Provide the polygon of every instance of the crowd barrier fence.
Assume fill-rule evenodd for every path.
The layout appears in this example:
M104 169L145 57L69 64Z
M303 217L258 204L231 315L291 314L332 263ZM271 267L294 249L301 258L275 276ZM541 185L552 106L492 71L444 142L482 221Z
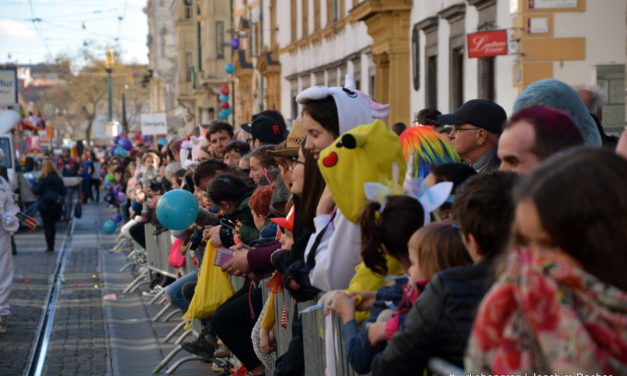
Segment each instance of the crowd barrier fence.
M318 303L314 300L296 303L287 290L276 295L275 304L276 322L275 326L276 350L272 355L274 360L287 351L292 337L292 328L295 315L301 315L303 334L303 343L305 358L305 376L323 376L329 374L340 376L355 376L359 375L349 365L345 346L341 333L342 322L339 316L333 313L325 313L323 307L311 308ZM176 279L176 270L168 264L168 256L171 244L169 230L155 235L155 227L151 224L146 224L146 249L147 269ZM194 319L190 330L184 330L175 342L176 347L156 366L152 373L159 373L174 357L181 349L180 345L189 334L197 337L201 330L200 320ZM439 376L462 375L464 371L440 358L434 358L429 361L428 368L431 374ZM151 320L156 321L173 308L164 295L163 291L150 301L151 305L161 298L160 304L165 304L164 308ZM327 370L325 331L329 327L331 332L329 345L335 364L334 370ZM178 360L166 369L165 374L173 374L180 365L188 361L203 359L191 354ZM190 251L186 255L185 273L199 270L199 265L194 265ZM243 286L245 280L241 277L230 277L235 292ZM171 340L184 326L182 321L164 338L164 342ZM270 294L266 279L260 283L264 303ZM283 311L287 309L287 321L281 326ZM235 366L239 366L239 361L233 357L229 361ZM166 317L166 321L181 310L175 310ZM274 374L274 366L266 370L266 374ZM148 280L148 273L144 273L144 278Z

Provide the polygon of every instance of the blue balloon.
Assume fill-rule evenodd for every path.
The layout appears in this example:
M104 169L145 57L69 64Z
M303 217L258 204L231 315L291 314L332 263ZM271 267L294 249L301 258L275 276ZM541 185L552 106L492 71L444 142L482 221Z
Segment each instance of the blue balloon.
M229 97L228 95L220 94L219 98L219 102L227 102L229 101Z
M113 139L113 143L116 144L117 144L120 138L119 136L114 136Z
M160 198L156 208L156 212L157 218L162 225L167 228L173 230L182 230L188 228L197 219L199 208L199 204L193 194L186 190L180 189L176 189L168 192Z
M115 214L112 218L112 219L116 224L121 222L122 220L122 216L119 214Z
M220 119L221 120L226 120L233 113L233 109L229 108L228 110L220 110L220 112L218 112L218 116Z
M235 65L231 63L227 63L225 66L225 72L228 74L233 74L235 71Z
M114 233L117 227L117 224L112 220L108 220L104 222L102 226L102 231L107 234L111 234Z
M114 154L123 158L127 156L128 152L128 151L123 148L118 146L115 150L115 152Z

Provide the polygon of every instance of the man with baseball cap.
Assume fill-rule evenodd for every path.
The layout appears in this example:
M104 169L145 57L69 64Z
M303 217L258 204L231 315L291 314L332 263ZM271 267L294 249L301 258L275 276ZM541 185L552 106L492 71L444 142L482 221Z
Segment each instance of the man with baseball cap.
M449 135L451 142L462 159L469 163L478 173L487 172L499 168L499 160L497 154L498 139L507 116L503 108L494 102L483 99L474 99L465 103L451 114L439 115L437 120L442 124L455 126Z
M252 134L253 142L252 149L255 149L261 146L268 145L278 145L286 139L286 128L285 123L267 116L259 115L261 116L254 116L251 124L245 124L241 126L242 129Z

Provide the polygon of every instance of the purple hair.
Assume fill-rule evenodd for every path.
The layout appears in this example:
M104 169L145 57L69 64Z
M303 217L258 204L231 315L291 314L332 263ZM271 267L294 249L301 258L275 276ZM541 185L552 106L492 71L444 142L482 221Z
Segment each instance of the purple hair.
M534 143L532 147L531 152L536 155L542 160L559 151L574 146L583 144L584 140L578 128L566 112L550 107L537 105L527 108L515 113L504 127L506 129L521 121L526 121L534 128Z

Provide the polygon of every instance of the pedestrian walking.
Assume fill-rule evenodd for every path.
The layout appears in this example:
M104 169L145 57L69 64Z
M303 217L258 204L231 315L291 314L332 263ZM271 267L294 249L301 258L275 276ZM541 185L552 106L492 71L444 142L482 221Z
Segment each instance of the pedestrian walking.
M46 249L47 252L53 252L55 239L56 227L56 223L60 218L63 201L66 191L64 183L51 160L45 159L42 164L42 169L38 180L33 191L38 197L38 205L43 223L47 248Z

